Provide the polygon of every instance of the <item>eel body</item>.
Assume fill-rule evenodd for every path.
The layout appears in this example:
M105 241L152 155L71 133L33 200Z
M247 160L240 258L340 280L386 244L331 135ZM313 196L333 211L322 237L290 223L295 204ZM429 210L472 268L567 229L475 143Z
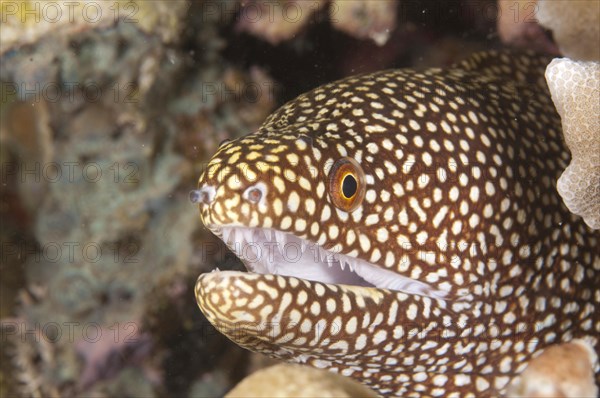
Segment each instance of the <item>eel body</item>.
M555 183L571 158L563 141L560 122L545 84L544 71L549 59L531 54L500 52L475 54L448 69L392 70L352 77L316 88L281 107L253 134L222 144L204 171L195 194L203 222L241 258L250 272L217 271L200 276L196 286L197 303L210 322L236 343L251 350L289 361L325 368L359 380L385 396L497 396L547 345L584 338L598 351L600 336L600 235L567 210L557 192Z

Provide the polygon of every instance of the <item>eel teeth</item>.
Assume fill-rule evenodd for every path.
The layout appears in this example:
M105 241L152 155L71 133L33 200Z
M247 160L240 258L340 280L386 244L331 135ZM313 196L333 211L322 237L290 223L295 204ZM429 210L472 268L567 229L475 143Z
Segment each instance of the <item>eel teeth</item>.
M259 241L259 234L257 230L255 229L245 229L246 242L248 243L252 243L258 241Z
M272 251L270 251L263 256L265 265L267 270L270 272L274 273L273 271L277 270L276 269L274 265L274 252Z
M222 239L225 243L229 243L229 238L233 230L228 228L224 228L222 231Z
M324 261L326 257L326 253L324 253L320 247L317 247L316 254L317 260L320 262Z
M349 265L351 271L354 272L355 272L355 269L356 267L353 261L348 261L348 265Z
M287 241L286 234L283 232L279 231L275 231L276 240L279 244L280 246L285 245Z
M352 268L350 264L346 259L341 258L340 259L339 258L340 264L344 264L344 266L348 266L349 270L352 271Z
M336 259L332 254L325 251L324 255L327 261L334 263L335 263Z
M326 260L327 262L330 266L331 267L336 264L336 260L332 257L334 256L327 256Z
M237 234L235 229L232 229L231 231L230 238L231 243L235 243L236 242L240 239L239 234Z

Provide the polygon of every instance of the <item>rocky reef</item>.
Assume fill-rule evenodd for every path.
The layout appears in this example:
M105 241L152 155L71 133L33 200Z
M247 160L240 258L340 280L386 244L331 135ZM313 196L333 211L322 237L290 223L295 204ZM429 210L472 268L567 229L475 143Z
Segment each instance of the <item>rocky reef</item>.
M218 27L228 21L209 17L196 8L204 23L187 37L183 31L190 2L99 2L97 11L76 1L70 20L66 5L54 2L3 2L1 81L2 85L2 122L1 126L3 195L2 274L21 286L7 286L12 292L2 314L3 343L10 345L4 354L13 366L2 369L3 392L23 396L149 396L184 393L197 378L208 377L215 370L206 365L193 367L188 379L170 376L169 367L175 362L192 362L195 355L220 355L221 350L242 351L224 344L224 338L209 330L195 310L190 284L201 270L209 269L223 255L202 229L186 195L202 166L203 155L211 153L222 139L234 137L254 128L274 106L275 97L266 95L253 102L225 98L219 90L271 83L270 77L259 68L245 70L229 67L219 53ZM195 353L173 350L169 333L196 335ZM197 53L184 49L184 37L197 46L210 43ZM223 390L232 376L230 371L221 382ZM98 21L90 20L93 10L98 12Z

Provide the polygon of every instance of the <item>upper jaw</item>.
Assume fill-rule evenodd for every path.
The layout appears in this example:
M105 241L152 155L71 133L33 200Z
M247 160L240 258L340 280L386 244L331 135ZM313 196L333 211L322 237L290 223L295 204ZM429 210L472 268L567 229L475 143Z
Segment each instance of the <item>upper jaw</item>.
M210 229L225 242L230 249L242 260L249 271L260 274L271 274L295 277L334 285L350 285L385 289L445 300L450 294L429 284L403 276L383 267L358 258L348 256L333 249L328 249L289 233L267 228L235 226L231 225L221 226L212 225Z

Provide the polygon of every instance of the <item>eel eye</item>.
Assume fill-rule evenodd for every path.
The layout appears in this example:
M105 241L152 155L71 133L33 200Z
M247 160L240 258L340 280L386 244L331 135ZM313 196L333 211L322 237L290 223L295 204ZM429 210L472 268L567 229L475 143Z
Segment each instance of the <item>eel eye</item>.
M348 212L355 210L363 201L365 194L365 180L364 173L360 165L353 158L345 157L338 160L333 166L329 174L329 195L334 205L341 210Z

